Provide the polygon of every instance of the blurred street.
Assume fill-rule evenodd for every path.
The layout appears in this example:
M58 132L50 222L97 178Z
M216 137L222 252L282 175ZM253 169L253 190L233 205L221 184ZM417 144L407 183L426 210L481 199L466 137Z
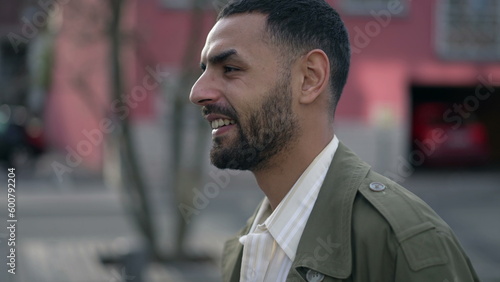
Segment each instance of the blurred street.
M61 186L50 178L19 177L17 185L18 212L17 247L18 268L15 276L5 273L5 255L0 260L4 266L0 276L0 280L18 282L135 281L121 270L101 266L99 255L122 248L139 243L138 235L131 221L127 219L116 192L107 188L98 180L76 180ZM431 171L416 173L403 184L428 202L452 227L469 255L482 281L489 282L500 282L500 225L498 218L500 211L500 173L496 171L462 171L449 170L441 172ZM163 265L153 265L148 268L144 281L220 281L218 263L223 242L240 228L263 196L249 173L242 173L232 177L228 188L210 202L206 209L192 221L187 245L190 252L212 256L215 261L202 263L182 262ZM159 231L166 250L172 247L174 220L171 206L157 212L156 217L161 223ZM0 253L7 254L5 241L1 238ZM164 203L167 194L150 197ZM2 200L0 206L2 213L6 210L6 201ZM120 271L126 279L120 280Z

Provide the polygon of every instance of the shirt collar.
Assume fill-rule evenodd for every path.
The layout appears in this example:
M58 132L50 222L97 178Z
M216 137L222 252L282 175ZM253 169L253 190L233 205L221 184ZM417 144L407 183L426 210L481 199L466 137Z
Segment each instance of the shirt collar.
M330 142L316 157L302 174L294 185L272 213L267 197L265 198L257 213L256 217L249 232L254 232L257 230L268 230L274 239L292 262L295 258L296 250L308 219L317 197L322 184L331 162L339 144L339 141L335 135Z

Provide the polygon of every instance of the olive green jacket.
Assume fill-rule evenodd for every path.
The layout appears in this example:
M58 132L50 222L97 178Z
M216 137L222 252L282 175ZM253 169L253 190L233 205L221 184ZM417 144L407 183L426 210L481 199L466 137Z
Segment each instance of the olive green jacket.
M432 209L416 196L396 183L372 171L368 165L362 161L344 145L340 143L332 162L302 235L287 281L306 281L306 273L310 270L318 272L324 275L323 281L353 281L362 282L373 281L388 282L392 281L411 282L446 282L479 281L470 262L450 228ZM226 242L222 260L223 281L239 281L243 248L237 239L247 233L255 216L255 213L236 237ZM370 185L383 191L372 191Z

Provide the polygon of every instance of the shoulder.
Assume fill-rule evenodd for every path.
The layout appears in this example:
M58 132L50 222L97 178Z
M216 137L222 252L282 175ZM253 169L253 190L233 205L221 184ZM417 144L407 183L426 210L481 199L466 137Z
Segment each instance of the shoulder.
M323 197L327 199L322 201L321 210L317 214L325 213L325 206L333 206L332 222L342 222L334 212L340 212L342 219L348 218L349 224L337 224L337 228L344 229L348 225L352 259L352 275L358 277L358 281L371 281L373 277L380 277L379 281L452 281L456 281L455 277L463 277L462 281L478 281L477 276L469 260L449 226L421 199L395 182L375 172L351 151L341 143L331 165L329 174L324 181L332 189L324 189ZM323 200L319 196L318 201Z
M403 187L389 179L371 170L367 175L358 189L358 194L354 203L353 212L353 233L358 235L358 241L373 241L372 237L377 235L379 242L385 242L386 248L394 255L401 253L412 271L418 271L431 266L444 265L450 260L447 248L454 245L461 250L455 237L449 226L421 199Z
M431 227L449 229L449 226L436 214L434 210L430 207L420 198L397 183L382 175L370 170L358 188L358 192L376 211L380 213L383 217L394 230L399 239L410 236L412 232L407 229L413 229L423 224L428 227L421 226L423 228L429 228Z

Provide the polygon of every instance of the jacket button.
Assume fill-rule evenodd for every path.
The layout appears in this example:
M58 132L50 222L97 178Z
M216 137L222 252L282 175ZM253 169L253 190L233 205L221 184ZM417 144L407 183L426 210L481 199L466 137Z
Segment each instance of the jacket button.
M386 188L387 187L383 184L379 182L371 182L369 186L370 190L374 191L375 192L380 192L385 190Z
M318 282L323 281L324 277L324 275L323 274L313 270L309 269L306 274L306 278L308 282Z

